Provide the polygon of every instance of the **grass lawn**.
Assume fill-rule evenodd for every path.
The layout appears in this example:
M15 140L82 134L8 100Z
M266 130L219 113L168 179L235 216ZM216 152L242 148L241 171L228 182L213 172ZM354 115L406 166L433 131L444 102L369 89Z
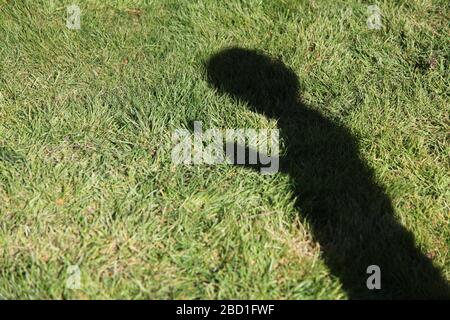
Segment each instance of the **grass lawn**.
M380 260L403 260L406 269L386 276L393 282L408 278L418 296L429 294L423 271L432 268L440 272L444 282L450 280L449 76L449 7L447 0L351 1L308 0L217 1L213 0L76 1L81 9L81 28L75 31L66 27L66 7L72 1L0 1L0 296L4 298L37 299L111 299L344 299L365 296L352 293L351 262L373 249ZM298 77L298 94L315 120L319 119L339 135L334 142L325 136L304 152L295 153L291 144L283 140L280 149L294 169L267 176L241 166L223 165L174 165L171 160L171 135L176 128L190 128L193 121L202 121L204 128L296 128L292 135L302 134L300 122L287 123L254 111L249 102L221 91L208 80L208 61L227 47L245 48L282 61ZM353 196L345 197L343 207L334 206L343 189L358 197L353 206L362 212L378 211L375 189L389 202L390 217L400 229L398 238L382 227L365 239L374 245L361 245L356 238L365 216L347 216ZM364 189L357 177L353 180L350 161L343 179L324 179L325 170L304 170L318 163L335 161L326 152L336 155L341 137L347 137L358 154L357 167L370 169L370 188ZM427 267L412 267L401 238L408 233ZM369 29L367 5L378 4L382 15L382 29ZM82 272L80 288L66 286L72 265ZM325 212L335 209L337 215L317 218L307 210L321 204ZM376 298L402 297L402 292L379 291ZM338 171L346 167L340 157L333 166ZM382 288L390 286L386 279L381 266Z

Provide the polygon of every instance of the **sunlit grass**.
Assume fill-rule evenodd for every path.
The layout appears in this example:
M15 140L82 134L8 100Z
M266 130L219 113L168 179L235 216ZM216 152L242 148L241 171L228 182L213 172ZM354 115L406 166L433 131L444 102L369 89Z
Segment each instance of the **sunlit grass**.
M347 126L358 139L363 157L375 171L378 182L384 186L393 203L398 220L415 234L417 245L450 277L449 159L448 130L448 7L445 1L378 1L382 14L382 30L367 29L367 5L357 1L120 1L108 3L101 1L78 1L82 14L80 31L66 28L66 3L58 1L0 1L0 295L6 298L187 298L346 299L346 294L321 259L320 245L311 240L309 226L294 209L290 177L280 174L269 177L234 166L174 166L170 160L170 135L175 128L188 128L195 119L210 128L276 127L274 122L249 111L245 105L215 92L205 80L204 62L214 52L231 45L261 50L282 60L299 75L302 99L328 117ZM82 274L81 289L66 289L67 269L71 265L78 265Z

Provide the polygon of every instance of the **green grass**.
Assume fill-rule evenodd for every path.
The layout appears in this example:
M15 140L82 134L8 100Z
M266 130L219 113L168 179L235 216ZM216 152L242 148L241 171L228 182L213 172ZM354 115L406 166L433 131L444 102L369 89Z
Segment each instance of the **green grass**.
M204 63L215 53L230 45L259 50L282 61L298 75L302 99L325 117L347 128L357 140L360 154L374 171L376 182L383 186L393 205L396 220L413 233L417 245L450 280L450 194L448 129L449 125L449 94L448 2L444 0L380 1L383 29L367 29L367 1L237 1L123 0L108 4L103 1L78 1L82 11L81 30L69 30L65 24L66 3L58 1L2 1L0 7L0 296L6 298L88 298L327 299L344 299L348 297L339 277L332 273L323 258L322 243L315 242L310 225L295 204L294 179L285 173L267 177L238 166L175 166L170 159L172 130L189 127L193 120L203 121L205 127L236 128L276 127L276 121L250 111L246 104L219 93L206 81ZM82 276L81 289L66 288L67 269L70 265L79 265Z

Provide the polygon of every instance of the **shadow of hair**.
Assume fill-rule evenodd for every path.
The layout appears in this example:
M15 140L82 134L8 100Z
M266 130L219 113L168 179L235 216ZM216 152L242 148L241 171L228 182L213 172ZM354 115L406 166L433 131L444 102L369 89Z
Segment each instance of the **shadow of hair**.
M222 50L211 57L205 64L208 82L221 93L246 102L250 109L276 120L287 149L287 155L280 159L281 170L290 175L295 182L296 207L300 214L311 224L314 240L320 243L323 251L323 258L332 273L340 279L343 288L351 299L402 299L450 298L449 284L440 271L416 246L413 234L396 221L392 205L382 186L376 183L372 170L360 156L356 140L347 128L332 121L301 102L298 94L299 82L295 73L281 62L258 51L234 47ZM372 265L380 266L381 273L381 289L369 290L367 286L367 268Z

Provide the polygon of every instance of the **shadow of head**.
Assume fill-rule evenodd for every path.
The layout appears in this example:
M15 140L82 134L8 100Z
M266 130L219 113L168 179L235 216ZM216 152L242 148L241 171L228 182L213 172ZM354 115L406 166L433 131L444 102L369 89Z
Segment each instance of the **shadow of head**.
M296 74L282 62L254 50L233 47L223 50L211 57L206 63L206 68L208 81L217 89L221 92L228 94L235 98L249 103L251 107L254 111L262 113L271 118L281 118L283 114L296 104L299 84Z

